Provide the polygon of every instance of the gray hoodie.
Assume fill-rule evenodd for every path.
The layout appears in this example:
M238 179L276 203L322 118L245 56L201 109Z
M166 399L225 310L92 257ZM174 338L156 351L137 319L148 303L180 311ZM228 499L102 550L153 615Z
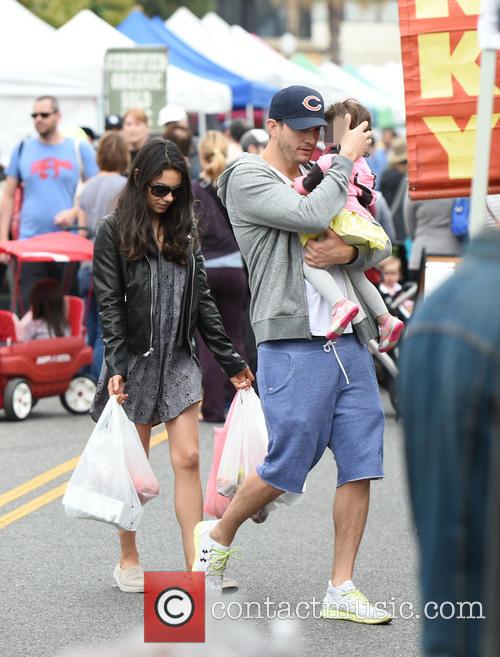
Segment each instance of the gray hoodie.
M303 269L303 250L298 237L299 233L322 233L328 228L332 218L344 207L347 199L348 179L352 169L352 161L340 156L335 158L333 166L326 174L322 182L307 196L301 196L290 186L258 155L244 154L220 176L218 194L228 211L237 241L248 268L251 294L250 315L257 343L270 340L295 339L311 339ZM390 255L390 242L385 250L370 250L368 246L360 247L357 259L345 268L367 269ZM374 321L362 309L352 324L362 343L379 336ZM344 274L348 296L355 303L360 303L347 275Z

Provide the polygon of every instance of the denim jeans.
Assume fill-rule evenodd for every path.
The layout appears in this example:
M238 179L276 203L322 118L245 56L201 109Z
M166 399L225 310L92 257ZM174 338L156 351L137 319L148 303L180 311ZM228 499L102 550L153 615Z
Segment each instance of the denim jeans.
M79 293L86 303L86 320L87 338L88 344L93 348L93 360L92 365L84 369L85 373L89 375L97 382L101 369L104 356L104 347L101 324L96 298L93 289L92 271L90 267L81 266L78 275Z
M406 440L406 451L411 498L421 554L420 574L424 605L430 605L423 617L423 639L425 654L443 657L479 657L488 615L488 546L492 539L489 516L493 494L493 480L490 470L494 440L499 440L500 374L500 230L481 235L468 246L462 267L417 309L401 349L400 368L400 402ZM479 603L471 608L459 603ZM435 615L441 606L442 614Z

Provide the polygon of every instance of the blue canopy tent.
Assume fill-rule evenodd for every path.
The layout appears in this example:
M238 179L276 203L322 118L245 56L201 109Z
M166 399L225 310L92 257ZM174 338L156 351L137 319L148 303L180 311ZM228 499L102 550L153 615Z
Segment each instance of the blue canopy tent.
M193 49L168 29L160 18L150 19L139 10L135 10L118 26L118 30L137 43L143 45L166 45L169 50L169 61L177 67L202 77L226 84L231 88L233 96L233 107L268 107L272 96L278 89L260 83L248 80L221 67Z

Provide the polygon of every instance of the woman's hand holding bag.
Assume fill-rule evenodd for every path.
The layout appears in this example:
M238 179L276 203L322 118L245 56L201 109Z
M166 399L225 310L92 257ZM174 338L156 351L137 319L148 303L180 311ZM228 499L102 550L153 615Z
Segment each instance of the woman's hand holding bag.
M119 404L123 404L128 398L128 394L124 393L124 379L122 375L115 375L109 378L108 385L108 392L110 396L116 396L116 400Z

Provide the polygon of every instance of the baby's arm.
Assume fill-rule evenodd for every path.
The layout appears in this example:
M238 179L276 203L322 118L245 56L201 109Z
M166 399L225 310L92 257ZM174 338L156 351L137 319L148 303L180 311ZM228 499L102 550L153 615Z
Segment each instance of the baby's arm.
M375 203L377 194L375 190L375 177L364 157L360 157L354 162L353 169L349 182L349 197L353 197L361 206L369 210L373 217L376 213Z
M307 175L298 177L294 180L293 187L299 194L306 195L316 188L322 180L326 171L332 166L333 158L332 154L328 154L320 157L313 166Z

